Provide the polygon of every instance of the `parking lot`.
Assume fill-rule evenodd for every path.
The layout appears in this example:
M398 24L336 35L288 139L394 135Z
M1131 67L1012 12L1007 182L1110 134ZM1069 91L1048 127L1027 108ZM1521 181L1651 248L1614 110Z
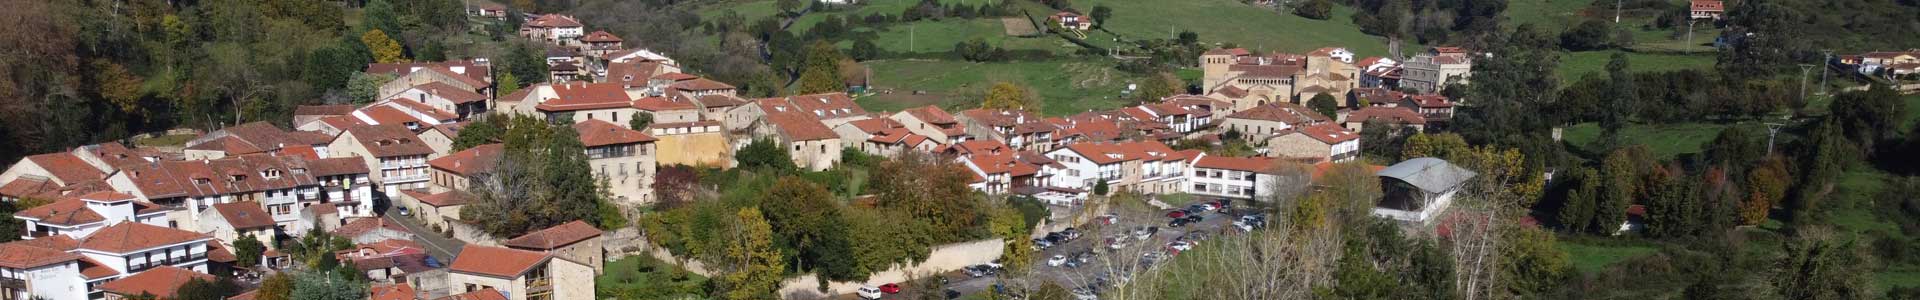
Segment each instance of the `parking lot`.
M1187 237L1193 247L1205 247L1207 238L1240 233L1232 223L1247 212L1227 201L1228 207L1198 212L1199 222L1170 227L1171 218L1166 214L1176 209L1165 209L1154 212L1121 213L1112 224L1103 224L1104 219L1096 219L1095 223L1076 227L1080 236L1037 251L1033 254L1032 276L1070 289L1093 288L1095 293L1117 280L1123 280L1151 265L1143 262L1143 256L1176 257L1178 251L1170 251L1169 243ZM948 288L966 295L994 291L993 286L1000 282L996 276L971 277L962 272L948 274ZM1196 200L1174 207L1183 210L1195 204L1214 202L1214 200ZM1055 259L1058 255L1066 260Z

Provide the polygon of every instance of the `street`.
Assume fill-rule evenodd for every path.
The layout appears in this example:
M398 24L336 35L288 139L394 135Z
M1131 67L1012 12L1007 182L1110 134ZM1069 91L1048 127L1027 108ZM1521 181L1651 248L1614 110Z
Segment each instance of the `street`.
M382 214L382 218L386 218L388 221L400 224L413 234L415 241L425 246L430 255L439 259L443 262L450 263L464 246L464 242L444 236L421 224L411 216L400 216L398 207L394 205L387 205ZM388 203L393 202L384 196L378 197Z

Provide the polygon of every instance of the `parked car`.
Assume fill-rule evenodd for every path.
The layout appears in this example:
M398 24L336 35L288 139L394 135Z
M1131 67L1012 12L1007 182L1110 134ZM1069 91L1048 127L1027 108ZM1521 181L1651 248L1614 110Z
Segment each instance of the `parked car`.
M880 286L879 289L880 291L886 294L898 294L901 290L900 286L896 283L888 283Z
M1185 251L1189 250L1193 247L1192 243L1184 241L1175 241L1167 244L1167 248L1179 251Z
M1116 224L1119 219L1117 215L1113 214L1107 214L1098 217L1094 220L1097 223L1108 225Z
M973 266L967 266L962 269L965 274L970 277L975 278L984 277L990 275L986 269L981 267L978 264Z
M1167 227L1172 228L1176 228L1183 227L1192 221L1190 219L1184 218L1175 218L1168 223Z
M1182 218L1186 216L1188 212L1181 210L1175 210L1167 213L1166 216L1169 218Z
M1033 239L1032 244L1035 250L1043 250L1050 247L1055 244L1045 239Z
M1097 300L1099 299L1096 293L1092 290L1088 288L1075 288L1071 292L1074 296L1076 300Z
M399 206L398 211L401 216L411 216L411 213L409 208L405 207L400 207Z
M1046 265L1056 267L1063 265L1068 259L1063 255L1055 255L1048 260Z
M1133 237L1139 240L1147 240L1151 238L1155 231L1146 228L1154 228L1152 227L1142 227L1133 231Z
M857 296L863 299L872 300L880 299L884 294L879 288L871 286L864 286L859 288L856 292Z
M1123 235L1117 238L1108 238L1106 241L1107 246L1109 249L1116 250L1126 247L1128 238L1128 237Z

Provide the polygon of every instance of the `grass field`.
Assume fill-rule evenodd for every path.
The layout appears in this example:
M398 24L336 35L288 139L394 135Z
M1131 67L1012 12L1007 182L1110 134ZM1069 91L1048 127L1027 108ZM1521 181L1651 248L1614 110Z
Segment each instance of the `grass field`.
M1601 270L1610 265L1624 261L1632 258L1653 253L1658 250L1651 245L1627 244L1621 244L1607 245L1583 243L1571 240L1567 240L1557 244L1560 249L1568 253L1568 257L1574 265L1575 269L1583 273L1592 273Z
M1131 39L1167 38L1180 31L1198 32L1201 42L1234 43L1242 47L1302 53L1323 47L1336 46L1345 47L1361 56L1383 56L1387 54L1385 38L1363 34L1351 21L1351 7L1336 5L1330 20L1313 20L1268 8L1249 5L1236 0L1095 0L1074 2L1075 8L1085 13L1098 5L1110 6L1115 14L1105 26L1109 30ZM1418 46L1409 45L1407 50L1418 50Z
M624 299L679 299L685 297L701 296L707 278L680 270L676 266L657 260L645 255L636 255L605 264L605 273L595 278L596 293L602 297Z
M1529 23L1555 30L1566 28L1578 23L1584 16L1580 15L1579 11L1588 7L1593 2L1589 0L1516 0L1508 2L1508 6L1505 12L1508 18L1508 23L1515 26Z
M1729 126L1741 126L1746 124L1683 123L1685 124L1652 125L1634 124L1623 128L1620 134L1626 143L1646 145L1658 158L1667 159L1683 153L1696 153L1703 149L1704 144L1715 138L1721 130ZM1602 130L1594 123L1582 123L1566 128L1563 132L1563 140L1576 147L1588 147L1598 139Z
M868 97L859 100L863 107L877 111L894 111L904 108L930 104L942 104L976 103L980 93L997 81L1009 81L1021 83L1033 88L1043 101L1042 113L1051 116L1066 115L1094 109L1111 109L1131 102L1118 98L1118 94L1132 78L1129 74L1113 69L1108 61L1092 60L1027 61L998 63L977 63L937 60L883 60L866 63L872 69L875 88L896 90L894 94ZM926 91L929 95L910 95L914 90Z
M1644 72L1667 71L1685 69L1705 69L1712 68L1717 60L1713 55L1656 54L1648 53L1634 53L1628 52L1628 58L1630 69L1634 72ZM1575 82L1587 73L1604 73L1613 53L1620 52L1620 50L1609 50L1605 51L1591 51L1566 53L1562 58L1556 72L1562 82Z
M1903 98L1907 104L1907 116L1905 120L1902 124L1913 124L1916 120L1920 120L1920 95L1908 95Z

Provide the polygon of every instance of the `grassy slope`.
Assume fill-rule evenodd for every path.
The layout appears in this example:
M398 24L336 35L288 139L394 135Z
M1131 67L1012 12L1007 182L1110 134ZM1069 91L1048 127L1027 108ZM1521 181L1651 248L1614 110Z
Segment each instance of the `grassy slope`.
M1086 12L1098 5L1113 7L1114 15L1105 28L1130 39L1168 38L1170 28L1173 32L1192 31L1197 33L1203 42L1234 43L1244 47L1300 53L1323 47L1334 46L1345 47L1362 56L1383 56L1387 54L1385 39L1364 34L1351 21L1352 8L1344 6L1334 6L1333 17L1326 21L1309 19L1231 0L1095 0L1074 2L1076 9Z
M1633 71L1640 72L1667 71L1685 69L1703 69L1712 68L1716 61L1713 55L1660 54L1648 53L1628 53L1628 60ZM1620 52L1620 50L1609 50L1605 51L1596 51L1574 52L1564 54L1556 73L1563 82L1575 82L1588 73L1604 73L1613 53Z
M1592 244L1569 240L1564 240L1556 245L1563 251L1567 252L1574 265L1575 269L1583 273L1591 273L1599 271L1612 264L1622 262L1632 258L1653 253L1657 251L1655 247L1648 245L1614 245Z
M1634 124L1622 129L1621 134L1628 144L1645 144L1659 158L1666 159L1685 153L1693 153L1701 151L1706 143L1712 140L1724 127L1737 125L1697 123L1686 123L1685 124L1653 125ZM1563 132L1563 139L1570 144L1579 147L1588 146L1599 138L1601 129L1595 123L1583 123L1566 128Z
M638 255L620 259L606 264L605 273L595 278L598 294L604 297L655 297L666 299L695 295L672 295L672 291L697 291L708 279L695 274L676 270L677 266L654 259L650 256ZM622 291L635 291L635 294L623 294Z
M860 103L867 109L892 111L907 107L929 104L953 104L978 102L968 94L976 94L997 81L1010 81L1023 83L1033 88L1044 101L1043 113L1047 115L1063 115L1081 112L1091 109L1103 109L1126 105L1128 101L1115 98L1131 77L1114 69L1103 61L1081 61L1077 60L993 63L978 63L924 60L885 60L868 62L872 69L876 87L894 89L897 94L860 99ZM924 90L936 96L947 96L933 101L893 101L915 90Z
M1515 0L1508 2L1508 7L1504 14L1508 17L1508 23L1513 25L1526 24L1532 24L1553 30L1571 27L1579 22L1583 16L1579 15L1579 11L1588 7L1591 1L1587 0Z

